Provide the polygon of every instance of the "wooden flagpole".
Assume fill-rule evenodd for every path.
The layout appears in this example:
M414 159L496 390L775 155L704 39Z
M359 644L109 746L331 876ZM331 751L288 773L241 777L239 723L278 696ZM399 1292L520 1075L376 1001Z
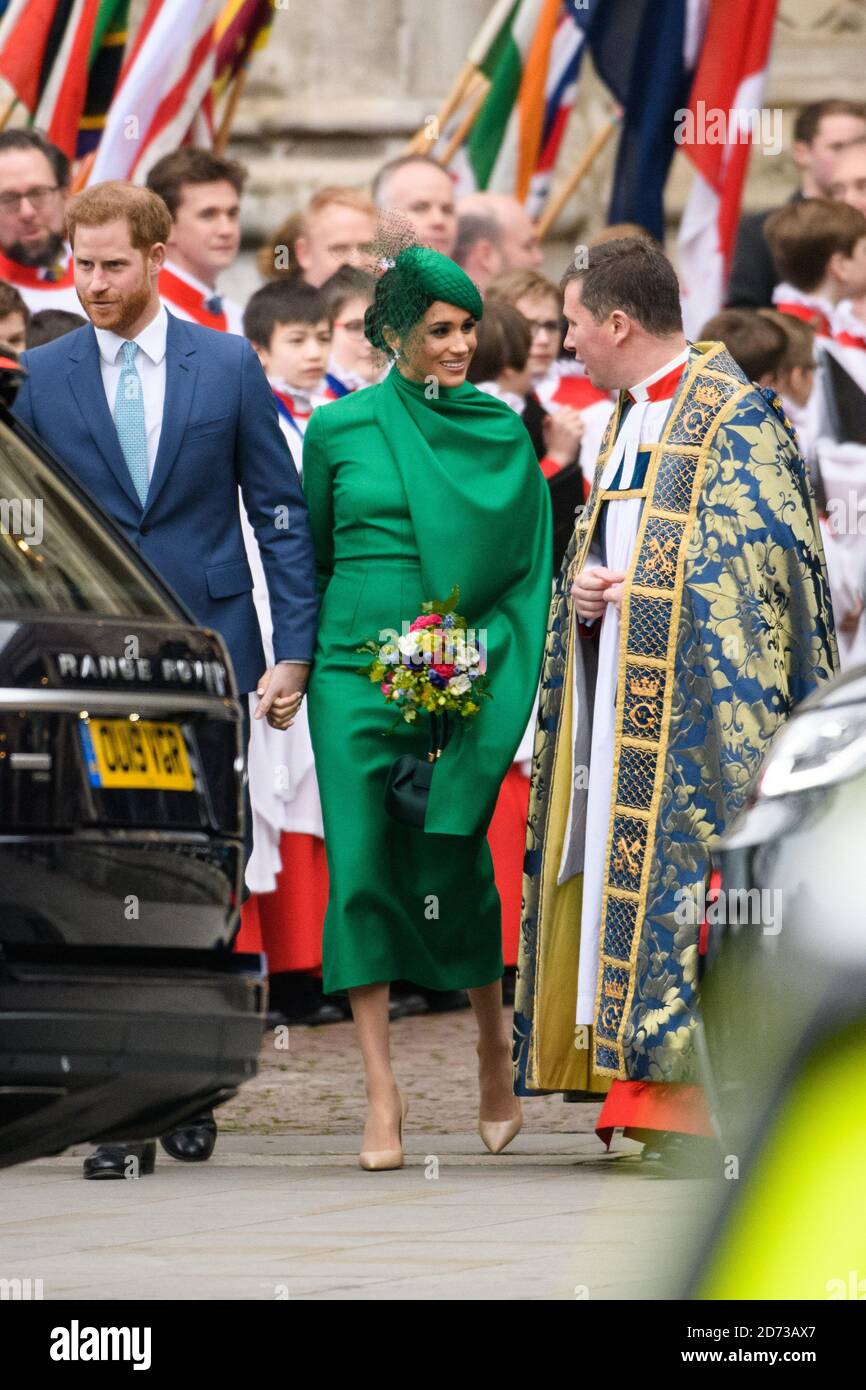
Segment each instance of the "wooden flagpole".
M471 47L466 60L434 120L425 122L407 144L405 154L427 153L432 145L438 140L446 123L469 95L472 79L478 75L478 70L513 6L514 0L499 0L482 25Z
M536 223L536 230L539 237L543 239L550 229L555 220L595 162L618 127L621 119L617 116L612 116L594 135L563 185L550 199Z
M453 113L463 102L470 84L478 71L474 64L466 61L451 89L433 121L426 121L407 144L404 154L424 154L436 143L443 128Z
M491 83L479 73L479 81L471 87L469 93L470 107L456 128L443 152L437 156L438 161L443 167L447 167L457 150L463 143L474 125L490 89Z
M240 99L245 89L248 73L248 67L245 63L239 70L233 82L225 104L219 127L214 138L213 151L215 155L220 156L224 153L228 142Z
M98 146L80 160L71 183L70 192L76 194L84 189L86 185L97 156Z
M12 116L18 103L18 99L17 95L13 95L0 115L0 132L4 131Z

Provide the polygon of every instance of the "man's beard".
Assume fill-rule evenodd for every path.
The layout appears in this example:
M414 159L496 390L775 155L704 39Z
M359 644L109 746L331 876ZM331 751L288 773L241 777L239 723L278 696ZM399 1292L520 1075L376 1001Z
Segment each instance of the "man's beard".
M115 301L111 301L110 306L116 316L109 323L103 319L99 321L97 326L122 335L141 317L151 298L151 289L149 281L144 279L138 289ZM92 301L88 300L83 305L85 311L92 320L90 309Z
M39 268L45 268L54 264L61 258L65 244L63 237L56 233L48 233L46 242L39 246L27 246L21 243L14 243L5 250L5 255L10 259L22 265Z

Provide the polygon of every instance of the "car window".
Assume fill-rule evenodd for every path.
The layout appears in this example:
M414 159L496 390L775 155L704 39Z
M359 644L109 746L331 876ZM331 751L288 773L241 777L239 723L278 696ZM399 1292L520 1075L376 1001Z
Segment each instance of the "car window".
M71 614L90 613L102 616L177 617L177 611L150 578L118 544L89 507L6 425L0 422L0 611L14 613Z

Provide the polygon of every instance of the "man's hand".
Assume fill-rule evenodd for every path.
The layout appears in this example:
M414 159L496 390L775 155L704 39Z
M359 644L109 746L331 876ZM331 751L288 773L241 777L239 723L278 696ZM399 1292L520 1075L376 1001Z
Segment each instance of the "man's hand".
M579 453L581 441L585 432L585 425L581 412L573 407L562 407L547 416L542 423L542 430L547 456L554 462L563 467L575 461Z
M612 604L618 613L621 613L622 600L624 588L623 582L618 582L605 589L602 596L606 604Z
M606 603L613 602L619 611L622 593L622 584L625 579L625 573L600 566L583 570L575 576L570 590L575 609L579 617L592 621L602 616L606 609Z
M267 669L258 683L256 693L260 698L254 716L257 720L266 717L272 728L284 730L291 726L299 710L309 675L308 665L280 663Z

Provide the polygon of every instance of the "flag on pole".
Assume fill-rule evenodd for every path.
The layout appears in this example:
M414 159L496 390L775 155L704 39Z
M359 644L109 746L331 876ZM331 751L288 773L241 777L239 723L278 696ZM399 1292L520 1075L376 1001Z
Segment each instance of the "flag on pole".
M247 64L253 52L264 47L270 35L274 13L274 0L228 0L214 25L214 80L191 124L183 143L202 148L214 146L215 128L215 108L232 82Z
M449 164L460 195L479 189L508 193L524 203L534 216L546 200L556 159L573 103L584 36L582 25L576 20L575 0L518 0L499 11L497 26L489 25L485 35L485 50L473 54L479 71L491 85L466 141ZM449 132L445 132L441 143L446 143Z
M585 32L570 0L564 6L551 45L545 84L544 115L539 148L525 206L532 217L538 217L548 199L556 162L576 96L578 75L584 46Z
M274 15L274 0L228 0L216 23L215 30L216 55L213 100L218 101L231 81L248 61L254 49L259 49L267 42Z
M79 130L90 104L93 78L107 31L122 23L124 29L129 0L12 0L0 23L0 74L10 83L31 119L71 160L84 151L79 148Z
M466 144L466 154L476 187L511 194L522 199L528 191L529 181L541 143L546 65L556 25L562 10L561 0L518 0L504 28L480 69L492 84Z
M12 0L0 21L0 76L9 83L24 108L31 114L36 110L44 85L44 72L51 67L72 7L73 0Z
M130 0L103 0L95 25L90 57L90 69L84 110L80 119L76 151L77 158L83 158L96 151L119 78L128 36L128 16Z
M222 0L185 0L182 7L151 0L129 55L125 61L89 180L90 184L109 179L130 179L143 183L150 168L161 156L180 146L213 83L215 75L214 25L223 7Z
M679 261L684 293L684 316L687 335L697 336L703 323L723 306L740 211L741 199L756 124L762 120L762 102L778 0L711 0L706 32L690 95L681 148L696 169L679 236Z
M33 123L71 159L75 156L80 121L85 107L95 26L101 9L114 8L112 0L73 0L73 4L59 6L43 62L38 103L33 113Z
M664 241L664 189L675 148L676 114L687 102L698 51L706 0L598 0L590 7L583 6L588 44L595 68L623 110L608 222L637 222L660 241Z

